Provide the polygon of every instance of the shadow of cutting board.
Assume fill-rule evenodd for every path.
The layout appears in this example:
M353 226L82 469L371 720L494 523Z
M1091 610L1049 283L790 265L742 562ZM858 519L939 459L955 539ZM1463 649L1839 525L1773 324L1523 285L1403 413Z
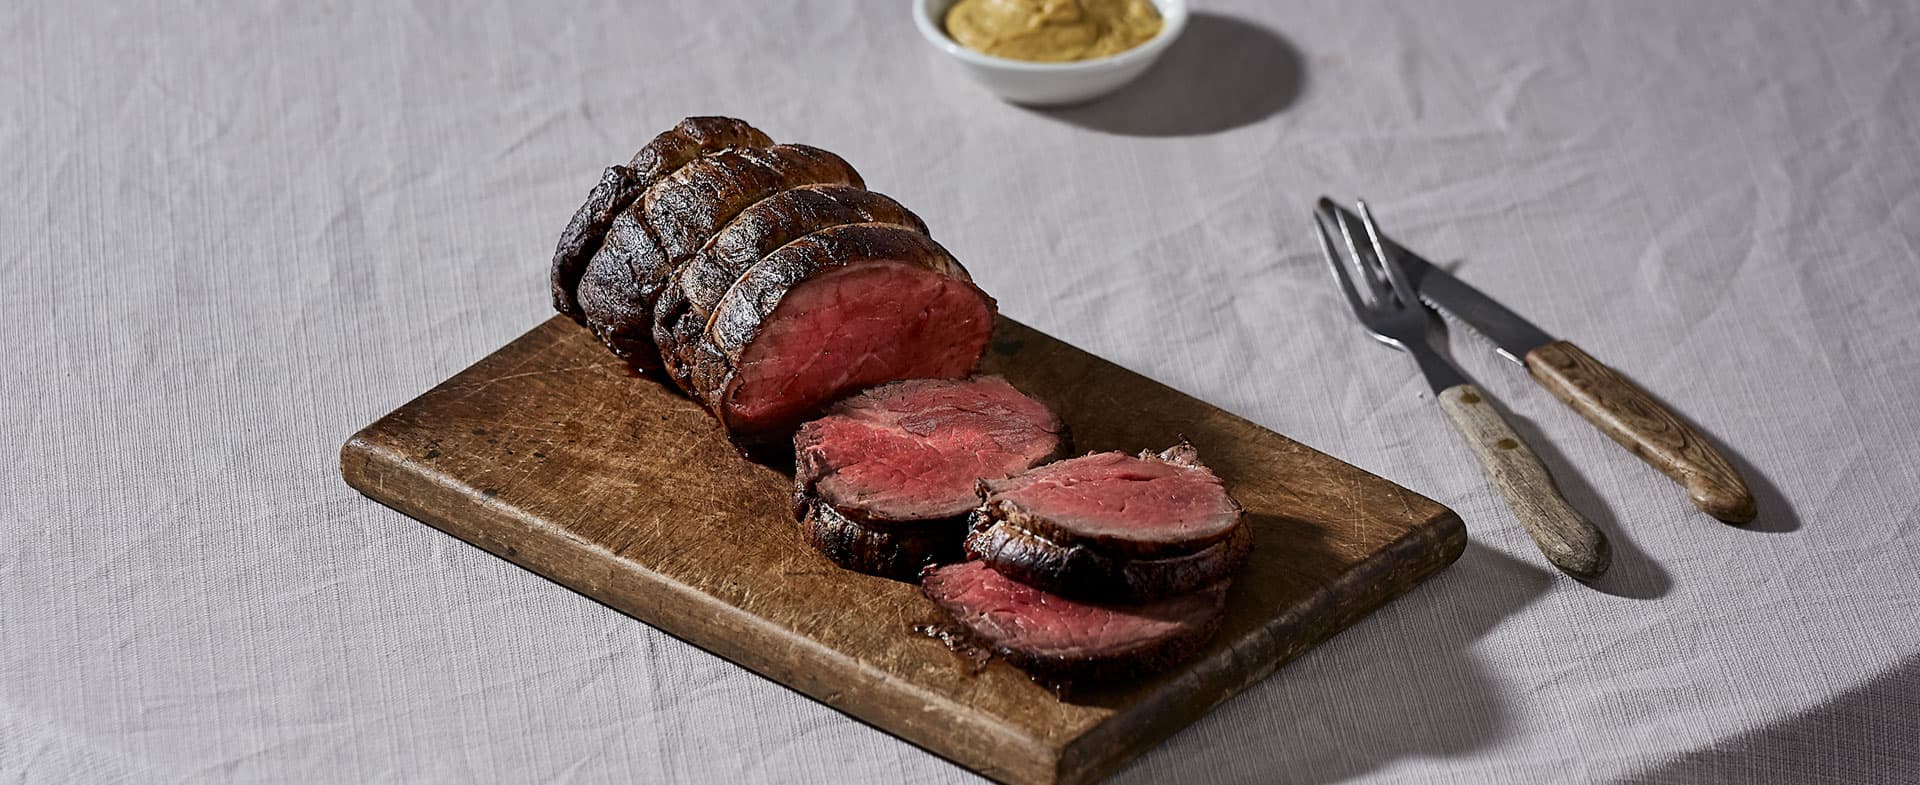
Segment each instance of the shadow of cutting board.
M1163 677L1059 698L1002 661L976 673L940 643L910 630L940 616L914 586L842 571L804 545L792 520L789 475L742 459L697 405L653 381L634 377L579 326L557 316L351 437L341 452L345 480L373 499L991 778L1016 785L1094 782L1290 660L1454 561L1467 540L1459 517L1432 501L1003 317L985 368L1051 404L1069 423L1080 451L1161 449L1185 434L1246 508L1255 536L1255 554L1231 592L1227 621L1204 655Z

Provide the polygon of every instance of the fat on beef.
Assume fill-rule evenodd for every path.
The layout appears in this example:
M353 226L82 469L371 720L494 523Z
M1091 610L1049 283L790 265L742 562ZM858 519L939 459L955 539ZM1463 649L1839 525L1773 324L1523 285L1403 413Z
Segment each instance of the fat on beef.
M1129 679L1171 668L1195 656L1216 631L1223 617L1229 583L1222 581L1199 590L1152 603L1133 605L1095 604L1054 595L1009 578L980 561L969 561L928 569L922 580L922 591L978 643L1040 677L1077 683Z
M1093 601L1148 602L1191 591L1226 578L1245 564L1252 546L1250 529L1243 523L1243 514L1218 477L1200 463L1192 445L1184 443L1158 454L1097 453L1049 464L1003 480L984 480L977 489L982 504L973 519L965 546L969 558L980 559L1006 575L1050 592Z
M904 580L913 580L925 565L957 559L967 515L976 504L975 487L980 480L1009 477L1066 453L1067 428L1051 410L995 375L959 380L914 379L878 386L833 405L824 417L806 423L795 433L795 504L806 539L837 563L854 570Z

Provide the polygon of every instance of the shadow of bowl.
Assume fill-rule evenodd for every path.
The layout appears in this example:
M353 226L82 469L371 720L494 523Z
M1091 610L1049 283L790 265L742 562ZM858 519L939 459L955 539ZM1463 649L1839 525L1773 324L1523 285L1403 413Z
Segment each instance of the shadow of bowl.
M1103 99L1073 107L1028 109L1038 114L1085 128L1132 136L1181 136L1210 134L1258 122L1291 104L1300 94L1305 83L1305 65L1298 51L1278 33L1252 22L1215 13L1194 12L1185 31L1151 70L1131 85Z

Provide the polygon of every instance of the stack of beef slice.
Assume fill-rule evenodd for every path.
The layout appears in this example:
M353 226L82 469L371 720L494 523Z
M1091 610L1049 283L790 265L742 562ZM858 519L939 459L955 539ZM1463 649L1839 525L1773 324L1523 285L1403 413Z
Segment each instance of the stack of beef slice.
M610 167L564 231L551 268L554 307L583 325L634 368L669 380L710 412L737 443L759 445L793 439L795 514L806 542L846 569L920 584L971 640L1051 681L1095 681L1134 677L1172 666L1196 653L1221 623L1231 577L1247 560L1252 541L1238 504L1186 442L1158 454L1095 453L1071 459L1068 429L1054 411L997 376L974 376L992 330L997 307L910 210L868 189L847 162L817 147L778 143L738 119L694 116L654 139L626 164Z
M1051 410L995 375L958 381L910 380L879 386L834 405L824 417L804 424L795 436L795 511L806 540L843 568L903 580L916 580L926 566L960 560L969 515L978 505L975 488L982 479L1007 479L1067 454L1069 442L1065 426Z
M1241 509L1218 477L1199 462L1193 446L1184 442L1161 453L1102 452L1050 463L1008 478L981 480L963 549L968 561L928 569L922 577L922 591L987 648L1047 680L1072 682L1126 680L1169 668L1195 655L1221 624L1232 577L1246 562L1253 543Z
M1251 536L1238 505L1187 442L1160 453L1103 452L1057 461L1068 449L1065 425L1047 407L994 375L960 380L911 380L886 384L846 399L796 433L795 511L806 541L843 568L900 580L921 580L923 592L952 617L965 637L1051 681L1103 681L1160 671L1190 657L1212 635L1222 618L1229 582L1250 554Z

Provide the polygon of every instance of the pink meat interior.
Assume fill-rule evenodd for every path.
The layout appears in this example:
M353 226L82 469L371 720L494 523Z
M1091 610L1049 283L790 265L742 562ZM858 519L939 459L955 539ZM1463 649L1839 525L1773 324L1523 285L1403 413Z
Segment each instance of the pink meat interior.
M760 431L782 429L844 395L877 384L901 379L965 377L973 370L985 348L992 329L992 313L984 297L969 284L916 265L893 262L876 262L848 266L815 277L790 290L763 323L760 335L743 351L730 399L728 420L737 430Z
M877 388L836 406L830 415L805 425L797 441L801 467L823 466L824 475L813 479L815 492L845 512L860 511L873 520L926 520L959 516L979 503L974 484L980 479L1001 479L1033 467L1058 449L1061 429L1049 409L997 377L983 377L961 381L914 380Z
M994 501L1005 501L1069 531L1091 538L1117 538L1139 542L1176 543L1213 538L1227 531L1239 521L1239 511L1216 476L1207 469L1109 452L1056 462L991 486Z
M940 567L928 572L923 579L923 590L970 631L987 641L1039 656L1090 657L1122 652L1158 642L1204 622L1219 609L1223 587L1215 587L1144 605L1103 605L1080 602L1041 591L1005 577L978 560Z

